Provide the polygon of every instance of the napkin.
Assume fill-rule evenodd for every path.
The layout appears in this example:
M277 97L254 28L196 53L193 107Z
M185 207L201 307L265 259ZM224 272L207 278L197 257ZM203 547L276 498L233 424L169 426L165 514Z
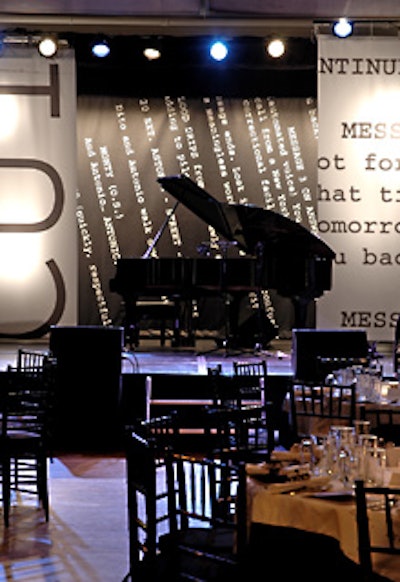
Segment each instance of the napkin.
M311 477L307 479L304 479L282 483L275 483L268 485L267 492L273 494L288 493L293 491L305 489L314 491L323 489L327 486L330 480L330 476L319 476L317 477Z
M255 464L251 463L247 463L246 466L246 471L248 475L264 475L269 473L270 471L270 467L265 463L261 463Z
M286 451L277 450L272 452L271 456L271 460L278 461L299 461L300 459L300 454L298 451L294 451L290 450Z

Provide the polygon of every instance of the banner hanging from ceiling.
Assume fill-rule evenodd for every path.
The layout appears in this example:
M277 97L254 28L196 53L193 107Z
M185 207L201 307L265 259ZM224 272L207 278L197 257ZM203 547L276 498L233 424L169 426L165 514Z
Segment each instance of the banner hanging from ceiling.
M42 337L53 324L77 324L78 294L76 207L76 107L75 54L69 49L51 59L42 58L35 47L5 47L0 60L0 257L0 337L29 338Z
M364 328L369 339L375 341L392 341L400 309L400 149L400 39L390 37L356 37L348 39L320 36L318 40L318 108L319 116L317 204L319 235L336 253L332 290L320 299L317 310L317 327L322 328Z

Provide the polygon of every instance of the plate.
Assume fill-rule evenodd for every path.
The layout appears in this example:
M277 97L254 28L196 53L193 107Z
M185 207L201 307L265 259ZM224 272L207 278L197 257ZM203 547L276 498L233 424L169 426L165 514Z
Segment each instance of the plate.
M287 477L283 475L279 475L271 473L253 473L255 474L251 474L251 477L256 480L264 483L271 484L288 484L288 479Z
M355 495L354 491L350 490L344 490L342 491L325 491L315 492L310 495L311 497L321 499L325 499L333 501L347 501L355 499Z

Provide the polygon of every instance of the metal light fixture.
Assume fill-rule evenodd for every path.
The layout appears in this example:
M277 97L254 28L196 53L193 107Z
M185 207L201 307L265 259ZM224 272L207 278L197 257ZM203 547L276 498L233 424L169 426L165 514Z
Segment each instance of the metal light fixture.
M210 49L210 54L213 59L217 61L222 61L226 59L228 55L228 47L226 43L222 41L215 41L211 44Z
M143 53L146 58L146 59L150 61L159 59L161 57L161 53L160 49L154 46L147 46L143 51Z
M108 41L104 39L102 39L97 41L92 45L92 53L95 57L100 58L104 58L110 55L110 47Z
M280 58L284 54L286 49L285 44L283 40L279 38L274 38L268 42L266 49L268 54L273 58Z
M38 44L38 50L41 56L48 58L54 57L57 52L58 48L57 40L52 36L46 36L41 38Z
M334 35L340 38L346 38L352 34L353 32L353 23L349 20L346 18L340 18L339 20L334 23L332 28L333 32Z

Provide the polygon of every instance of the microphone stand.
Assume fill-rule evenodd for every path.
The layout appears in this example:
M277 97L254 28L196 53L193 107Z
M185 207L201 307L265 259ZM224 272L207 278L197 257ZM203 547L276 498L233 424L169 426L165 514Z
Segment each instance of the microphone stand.
M232 334L231 320L232 316L232 300L231 296L227 290L227 267L228 249L231 245L237 243L219 241L220 247L222 250L222 255L221 282L220 286L224 304L224 314L225 336L222 340L222 346L198 353L197 355L203 355L217 352L221 349L224 349L226 357L243 353L243 350L231 350L230 348L233 337Z
M129 322L129 338L128 342L131 346L131 348L138 345L139 341L139 318L137 314L137 303L135 299L133 306L129 303L126 303L125 308L125 320ZM176 201L171 211L167 215L161 226L158 230L152 242L141 257L143 259L148 259L164 231L169 221L175 212L180 201ZM174 341L178 346L180 342L180 328L178 311L180 310L175 300L175 311L177 315L174 318Z
M179 203L177 200L174 206L169 214L167 214L166 218L157 232L152 242L148 247L144 254L143 253L142 258L148 258L151 254L152 250L154 249L165 229L171 218L175 212Z

